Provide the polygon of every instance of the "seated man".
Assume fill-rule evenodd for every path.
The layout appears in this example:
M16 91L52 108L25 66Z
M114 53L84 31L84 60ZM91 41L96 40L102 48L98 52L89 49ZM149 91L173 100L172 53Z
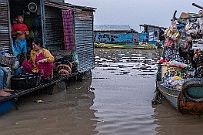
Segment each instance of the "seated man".
M7 74L6 70L2 67L0 65L0 96L10 96L11 94L6 91L10 91L6 89Z
M14 55L17 57L20 62L21 64L22 62L22 61L27 59L26 52L27 54L27 43L26 38L28 37L29 33L28 27L23 23L24 19L23 17L19 15L16 19L17 23L12 26L12 34L15 40L13 42L13 49L12 47Z

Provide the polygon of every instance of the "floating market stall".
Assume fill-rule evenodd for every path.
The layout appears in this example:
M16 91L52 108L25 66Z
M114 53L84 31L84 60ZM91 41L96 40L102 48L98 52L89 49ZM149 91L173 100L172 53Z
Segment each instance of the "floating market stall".
M171 104L174 107L181 112L184 113L202 114L203 112L203 69L202 71L203 59L202 50L199 48L194 48L193 45L197 43L201 45L203 33L202 25L203 23L203 13L201 9L198 14L184 13L181 14L180 18L177 19L174 14L171 25L165 32L165 39L162 56L159 62L158 67L156 86L157 86L156 95L152 102L153 104L160 103L160 96L164 96ZM202 9L203 7L196 5Z

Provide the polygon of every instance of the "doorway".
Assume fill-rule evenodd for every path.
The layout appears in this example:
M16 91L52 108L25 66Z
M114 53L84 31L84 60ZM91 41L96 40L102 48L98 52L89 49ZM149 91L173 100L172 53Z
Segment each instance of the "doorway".
M10 14L11 26L13 26L16 22L17 24L16 17L19 15L23 16L24 20L24 24L26 24L29 30L29 35L27 38L27 47L29 52L32 48L31 45L31 41L35 40L33 39L38 39L42 40L42 26L41 17L40 0L9 0L10 10ZM16 38L12 37L13 40L16 40L14 39Z

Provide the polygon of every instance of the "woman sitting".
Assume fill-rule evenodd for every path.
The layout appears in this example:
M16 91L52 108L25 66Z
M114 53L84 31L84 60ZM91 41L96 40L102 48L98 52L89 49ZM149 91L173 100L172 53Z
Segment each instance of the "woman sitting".
M30 60L28 61L24 61L22 65L23 66L23 70L27 73L38 73L40 74L42 79L44 80L48 80L52 77L53 67L54 58L50 52L47 49L43 48L42 43L40 40L36 40L32 42L32 46L33 48L30 54Z

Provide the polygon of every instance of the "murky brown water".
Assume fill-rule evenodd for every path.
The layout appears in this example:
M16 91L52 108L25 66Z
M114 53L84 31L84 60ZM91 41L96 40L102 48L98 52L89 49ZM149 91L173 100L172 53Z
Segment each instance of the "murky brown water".
M19 101L19 110L15 110L1 117L0 118L0 135L81 135L154 135L156 134L161 135L165 134L170 135L192 135L203 135L203 119L197 116L183 115L178 112L169 105L166 101L160 105L152 107L151 102L155 88L156 59L156 55L155 51L133 50L108 50L96 49L96 67L92 72L92 76L87 77L81 82L72 82L67 90L64 90L63 84L58 85L58 89L59 91L52 95L36 95L33 97L27 97ZM43 100L43 103L33 102L38 99Z

